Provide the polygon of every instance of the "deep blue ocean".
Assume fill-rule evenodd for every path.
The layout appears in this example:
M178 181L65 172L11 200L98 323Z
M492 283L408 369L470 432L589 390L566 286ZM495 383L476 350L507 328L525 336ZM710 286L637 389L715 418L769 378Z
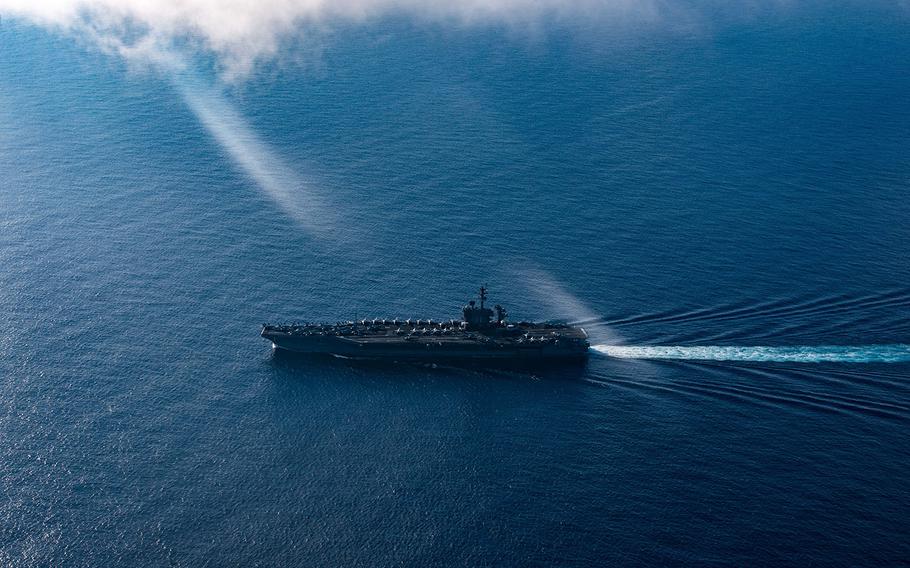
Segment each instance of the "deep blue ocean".
M905 8L836 3L721 15L713 26L576 34L559 22L528 35L491 26L444 26L395 17L336 27L303 62L269 66L237 84L220 84L204 61L180 78L133 66L77 39L4 18L0 24L0 560L3 566L892 566L910 563L910 362L910 311L910 16ZM260 323L390 316L453 318L481 284L518 319L586 320L597 351L581 369L485 370L303 359L279 356L258 335Z

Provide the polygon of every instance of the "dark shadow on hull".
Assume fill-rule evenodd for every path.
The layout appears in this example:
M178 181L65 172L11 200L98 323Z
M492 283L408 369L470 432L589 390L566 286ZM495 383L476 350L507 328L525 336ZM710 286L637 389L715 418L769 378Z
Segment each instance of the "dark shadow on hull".
M286 370L296 369L301 370L317 368L333 369L354 368L361 370L373 370L384 373L400 369L428 369L441 371L463 370L475 373L489 372L490 376L518 374L536 378L557 379L578 379L584 375L587 367L587 358L570 358L555 360L452 360L442 359L434 361L378 359L365 359L345 358L324 354L308 354L279 349L273 349L270 359L271 363Z

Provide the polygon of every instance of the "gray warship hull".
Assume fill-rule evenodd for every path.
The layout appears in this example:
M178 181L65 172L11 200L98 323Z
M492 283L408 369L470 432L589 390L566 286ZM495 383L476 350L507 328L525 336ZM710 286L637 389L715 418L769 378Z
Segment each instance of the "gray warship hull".
M380 359L410 361L463 361L474 360L497 361L560 360L578 360L586 358L588 354L587 342L547 341L504 342L491 338L484 340L473 338L453 337L401 338L396 336L356 337L325 335L303 335L267 329L263 329L261 336L272 342L274 348L297 353L322 354L354 359L375 360Z
M583 328L558 323L506 322L506 310L497 304L494 309L485 308L486 288L481 287L479 307L472 301L462 309L464 319L447 321L421 320L376 319L323 324L263 325L260 335L271 342L276 349L305 354L322 354L355 359L471 362L476 361L501 361L506 362L578 360L588 357L588 335Z

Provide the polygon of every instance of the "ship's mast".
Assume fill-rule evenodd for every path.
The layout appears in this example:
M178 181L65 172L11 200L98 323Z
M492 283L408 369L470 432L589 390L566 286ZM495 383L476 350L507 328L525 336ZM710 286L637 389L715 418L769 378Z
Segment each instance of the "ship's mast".
M475 300L469 300L468 305L463 307L463 319L469 329L480 330L490 327L491 319L493 315L493 311L485 307L485 301L487 298L487 288L483 285L480 289L480 306L477 308Z

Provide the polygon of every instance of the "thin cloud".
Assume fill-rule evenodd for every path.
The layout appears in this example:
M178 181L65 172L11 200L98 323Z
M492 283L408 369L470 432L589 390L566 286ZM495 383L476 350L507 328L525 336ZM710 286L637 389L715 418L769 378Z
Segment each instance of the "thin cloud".
M310 234L325 240L338 224L333 208L311 182L303 179L286 164L265 142L260 139L237 109L215 88L193 79L185 73L175 72L172 77L173 84L191 110L214 139L227 153L235 164L254 181L263 193Z
M655 21L674 11L665 0L504 0L469 0L458 2L433 0L71 0L0 0L0 15L26 20L31 23L89 37L104 48L134 60L150 59L154 61L179 49L216 55L224 76L229 79L246 77L260 62L278 59L287 42L337 22L362 22L389 15L405 14L428 21L470 25L532 26L543 21L575 19Z

